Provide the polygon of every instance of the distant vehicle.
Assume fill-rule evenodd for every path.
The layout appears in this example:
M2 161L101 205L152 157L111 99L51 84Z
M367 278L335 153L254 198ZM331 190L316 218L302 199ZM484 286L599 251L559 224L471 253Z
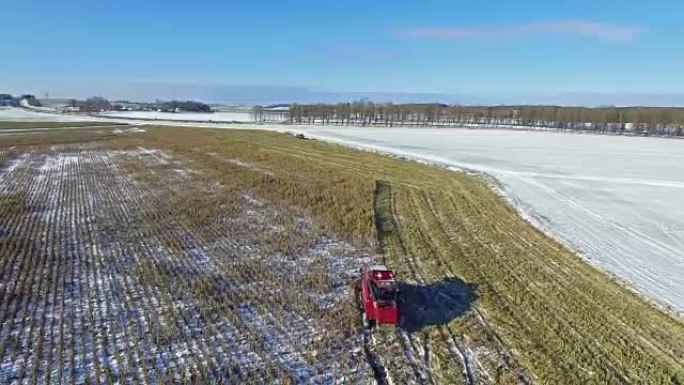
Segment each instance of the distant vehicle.
M384 265L376 264L371 265L367 265L362 268L362 276L357 282L356 287L359 304L363 313L364 318L364 322L370 329L378 325L399 325L400 317L397 298L399 294L395 274Z

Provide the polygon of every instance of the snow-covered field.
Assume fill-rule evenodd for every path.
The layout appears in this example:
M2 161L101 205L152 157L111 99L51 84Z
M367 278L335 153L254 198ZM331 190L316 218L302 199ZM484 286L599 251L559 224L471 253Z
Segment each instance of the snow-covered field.
M374 377L364 354L362 337L355 334L357 314L348 283L358 276L358 266L371 260L368 253L328 236L322 237L309 218L295 216L296 222L284 222L283 218L293 218L274 205L246 194L227 201L232 192L205 178L185 161L160 150L141 148L115 152L91 143L12 152L0 169L0 384L68 384L267 383L368 384ZM206 222L182 214L209 209L215 217ZM192 208L173 210L192 203ZM182 195L196 187L195 193Z
M181 121L232 122L254 122L249 112L226 112L204 113L172 113L148 111L133 111L117 112L111 111L100 114L103 116L134 119L160 120L177 121Z
M110 121L106 119L100 119L88 116L64 114L56 113L42 112L38 110L29 110L11 107L0 107L0 121L37 122L57 121L57 122L98 121Z
M39 109L34 107L30 110L10 107L4 108L0 107L0 121L81 121L85 120L90 121L128 121L132 123L142 120L148 120L174 122L231 122L246 123L254 121L248 112L226 112L204 113L171 113L147 111L130 111L120 112L112 111L100 113L100 117L93 115L81 115L53 112L46 108ZM269 117L272 121L275 116Z
M684 310L684 208L680 199L684 191L684 172L681 165L684 160L684 141L673 139L622 137L523 131L410 128L373 128L315 127L296 129L310 136L364 148L422 159L451 166L484 172L497 178L504 192L531 221L577 250L592 263L626 281L641 293L679 311Z

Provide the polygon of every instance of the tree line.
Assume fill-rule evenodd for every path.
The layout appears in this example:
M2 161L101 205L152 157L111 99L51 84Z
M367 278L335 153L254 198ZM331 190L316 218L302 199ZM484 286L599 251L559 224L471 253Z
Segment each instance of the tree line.
M251 119L255 122L280 121L285 121L289 118L289 113L287 109L277 109L277 107L282 107L281 105L271 106L264 106L258 105L251 108L249 112Z
M212 107L204 103L195 101L180 101L176 100L166 101L157 101L153 103L142 103L123 101L119 101L111 102L105 98L98 96L94 96L83 100L69 99L67 106L73 108L77 108L81 111L95 112L111 110L119 111L128 110L153 111L172 112L213 112Z
M169 101L156 102L153 106L164 111L174 112L178 111L197 112L214 112L211 106L201 102L193 101L184 101L173 100Z
M375 103L367 101L359 101L350 103L328 104L295 104L290 107L289 122L300 124L383 126L488 126L492 127L535 128L602 133L671 136L682 136L684 132L684 108L672 107L575 107L524 105L516 106L468 106L437 104L405 104Z
M21 101L25 99L28 104L29 105L38 107L42 106L41 104L35 96L31 94L24 94L20 96L16 97L10 94L0 93L0 106L13 106L17 107L21 105Z

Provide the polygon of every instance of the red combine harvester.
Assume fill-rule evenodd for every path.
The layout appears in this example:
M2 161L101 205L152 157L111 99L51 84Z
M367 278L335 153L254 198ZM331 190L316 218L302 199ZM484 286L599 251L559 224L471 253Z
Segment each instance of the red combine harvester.
M360 304L364 317L364 321L370 329L376 325L399 325L399 311L397 303L398 290L394 273L383 265L367 265L362 268L362 276L357 283L357 290Z

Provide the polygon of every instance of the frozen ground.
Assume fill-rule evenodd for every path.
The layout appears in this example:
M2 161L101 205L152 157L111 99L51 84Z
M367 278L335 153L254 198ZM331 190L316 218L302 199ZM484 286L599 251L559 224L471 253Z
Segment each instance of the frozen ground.
M299 130L310 136L370 149L393 153L488 173L498 179L504 191L530 220L576 249L593 263L628 282L640 292L679 311L684 310L684 207L680 203L684 187L684 174L681 165L684 160L684 141L671 139L622 137L518 131L411 128L371 128L317 127Z

